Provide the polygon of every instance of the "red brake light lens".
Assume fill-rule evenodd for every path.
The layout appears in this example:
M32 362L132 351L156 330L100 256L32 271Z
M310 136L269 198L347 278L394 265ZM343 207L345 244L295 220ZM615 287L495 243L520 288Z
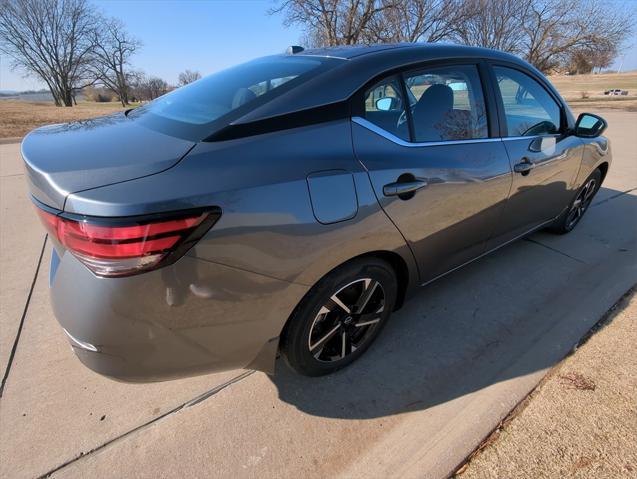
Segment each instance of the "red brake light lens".
M93 272L100 276L125 276L149 270L168 263L169 259L175 260L188 250L218 219L219 214L210 211L185 214L178 218L121 222L113 223L108 220L93 218L71 219L51 213L40 208L35 209L48 232Z

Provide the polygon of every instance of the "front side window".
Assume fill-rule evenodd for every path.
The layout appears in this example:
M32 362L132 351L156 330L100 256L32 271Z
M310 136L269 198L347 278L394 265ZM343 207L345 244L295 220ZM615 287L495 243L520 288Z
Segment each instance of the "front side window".
M365 118L386 131L404 140L409 140L409 130L405 108L406 103L403 98L402 92L402 88L399 77L393 76L382 80L374 85L365 92Z
M419 142L477 139L488 137L488 133L486 111L480 78L476 67L471 65L430 68L405 74L405 82L410 99L411 115L413 119L414 141Z
M560 106L552 97L536 80L517 70L509 68L495 66L494 70L496 75L498 87L502 98L509 137L554 134L558 133L560 129Z

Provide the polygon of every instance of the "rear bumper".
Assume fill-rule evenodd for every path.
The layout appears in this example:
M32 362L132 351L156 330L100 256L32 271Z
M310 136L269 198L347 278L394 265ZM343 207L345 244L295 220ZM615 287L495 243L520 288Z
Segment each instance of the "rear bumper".
M294 284L186 256L172 265L140 275L122 278L101 278L94 275L68 252L60 257L53 251L50 280L52 302L55 315L67 334L74 351L83 364L98 373L121 381L138 382L158 381L218 371L248 367L272 372L278 338L284 323L307 290L306 286Z

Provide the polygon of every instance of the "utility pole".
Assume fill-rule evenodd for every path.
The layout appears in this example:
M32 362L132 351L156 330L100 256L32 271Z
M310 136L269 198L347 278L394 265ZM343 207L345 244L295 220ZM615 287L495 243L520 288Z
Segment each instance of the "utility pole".
M622 69L625 56L625 54L624 53L621 57L620 65L618 69L618 73L622 73L621 72Z

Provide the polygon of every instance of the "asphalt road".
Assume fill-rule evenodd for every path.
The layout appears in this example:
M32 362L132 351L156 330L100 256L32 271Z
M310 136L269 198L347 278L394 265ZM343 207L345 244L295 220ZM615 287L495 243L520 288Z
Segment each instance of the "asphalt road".
M0 372L4 373L0 412L0 477L31 477L51 474L55 477L375 477L443 477L451 472L627 289L637 282L637 113L607 112L615 160L604 185L582 223L567 237L539 233L509 246L425 288L396 315L367 354L348 369L326 378L310 379L293 376L281 362L273 379L262 373L236 371L159 384L131 385L112 382L85 369L74 357L48 303L49 246L27 198L17 144L0 145Z

